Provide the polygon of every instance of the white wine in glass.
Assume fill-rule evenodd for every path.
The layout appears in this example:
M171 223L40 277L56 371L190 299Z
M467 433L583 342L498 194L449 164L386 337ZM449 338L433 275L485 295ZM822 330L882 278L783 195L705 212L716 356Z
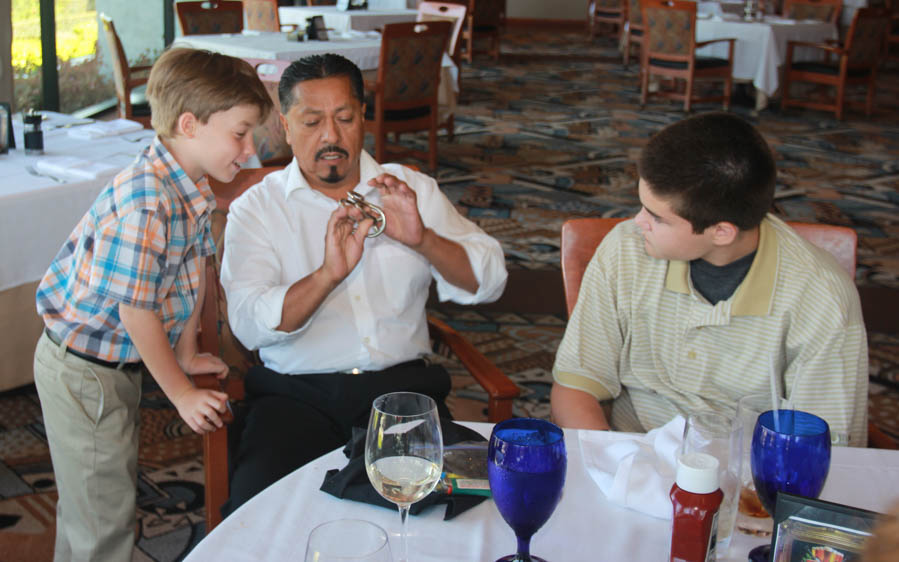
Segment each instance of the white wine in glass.
M401 521L400 560L407 560L407 519L410 505L423 498L433 490L442 472L443 462L443 443L436 403L429 396L408 392L398 392L383 395L374 400L366 436L365 463L367 474L374 488L386 499L398 505Z

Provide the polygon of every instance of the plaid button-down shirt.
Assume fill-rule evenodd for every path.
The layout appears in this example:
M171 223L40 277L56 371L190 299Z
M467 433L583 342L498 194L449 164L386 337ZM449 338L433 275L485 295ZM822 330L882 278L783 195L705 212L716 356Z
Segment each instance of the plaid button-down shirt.
M156 311L172 345L176 343L197 301L203 258L216 252L210 229L210 215L215 206L214 196L205 177L195 185L157 136L148 147L103 190L62 247L40 283L36 295L37 309L48 328L69 347L106 361L131 362L141 358L120 320L118 304Z

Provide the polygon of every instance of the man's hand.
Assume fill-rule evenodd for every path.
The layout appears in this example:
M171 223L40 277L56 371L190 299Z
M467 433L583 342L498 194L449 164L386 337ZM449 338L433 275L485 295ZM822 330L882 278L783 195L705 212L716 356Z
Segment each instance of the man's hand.
M412 248L416 248L421 245L425 234L425 229L418 210L416 193L404 182L389 174L382 174L367 183L372 186L377 188L381 196L381 205L386 217L386 224L385 233L390 237Z
M322 268L334 285L338 284L350 273L360 260L363 252L366 235L374 222L370 217L363 220L362 214L357 208L340 205L331 215L327 227L325 239L325 256Z
M195 432L201 434L223 427L223 423L220 415L226 411L227 395L222 392L205 389L199 389L190 387L172 401L179 414L191 428Z

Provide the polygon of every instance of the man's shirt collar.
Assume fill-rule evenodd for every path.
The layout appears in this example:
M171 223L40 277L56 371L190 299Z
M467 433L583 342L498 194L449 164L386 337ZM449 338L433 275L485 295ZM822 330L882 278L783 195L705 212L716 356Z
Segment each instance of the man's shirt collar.
M386 171L377 163L373 157L363 150L360 154L360 182L352 189L364 196L376 188L367 185L368 180L378 176ZM300 170L295 156L288 166L288 174L287 179L284 185L285 194L285 199L289 197L292 192L299 190L311 190L312 188Z

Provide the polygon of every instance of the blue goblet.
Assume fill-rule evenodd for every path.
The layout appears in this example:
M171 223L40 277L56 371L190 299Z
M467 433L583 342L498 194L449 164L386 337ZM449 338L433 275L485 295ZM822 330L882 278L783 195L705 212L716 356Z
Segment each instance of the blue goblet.
M531 537L549 518L559 501L566 476L567 457L562 429L546 420L526 418L517 418L501 422L494 426L488 446L488 476L491 492L496 505L505 521L512 527L517 539L517 553L500 558L498 562L545 562L540 558L530 555L529 548Z
M752 476L760 500L768 513L774 517L777 493L785 492L815 499L822 490L829 470L831 455L831 441L828 423L819 417L804 411L792 410L769 410L759 416L754 429L750 455ZM759 560L767 558L762 551L769 545L752 550Z

